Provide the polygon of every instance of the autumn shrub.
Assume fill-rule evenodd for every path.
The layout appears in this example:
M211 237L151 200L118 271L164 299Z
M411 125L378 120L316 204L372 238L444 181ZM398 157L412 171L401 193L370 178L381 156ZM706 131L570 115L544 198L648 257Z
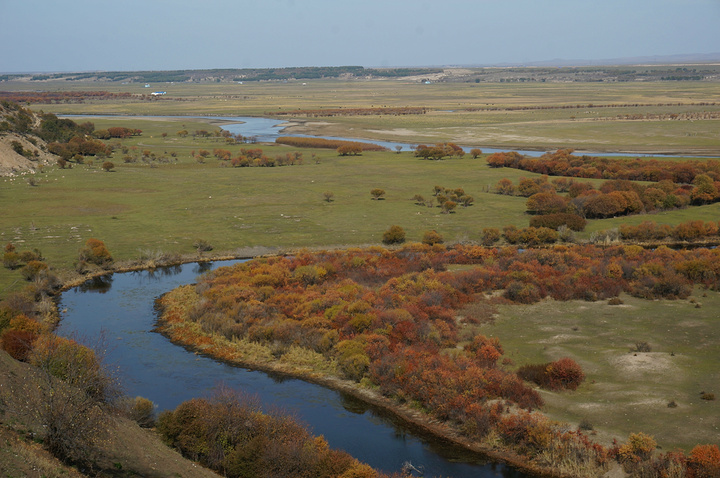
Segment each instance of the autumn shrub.
M483 228L481 235L481 243L485 246L491 246L497 242L498 242L501 236L500 230L496 228Z
M4 267L12 270L16 269L20 267L21 263L20 255L14 251L9 251L4 253L3 258L3 265Z
M347 378L358 381L364 376L368 369L371 360L365 352L365 345L361 342L357 340L345 340L338 343L335 347L338 363L342 371Z
M444 242L443 236L435 230L426 231L423 235L423 237L421 242L428 245L441 244Z
M405 232L403 228L397 225L393 225L387 230L383 233L383 237L382 242L389 245L403 243L405 240Z
M336 149L343 147L349 147L347 154L358 154L364 151L386 151L387 148L373 143L339 140L335 140L311 137L277 137L275 143L299 147L303 147Z
M517 241L518 243L531 246L536 245L553 243L556 242L559 236L556 230L545 227L528 227L520 230Z
M519 242L520 238L521 231L514 225L504 226L502 237L510 244L515 244Z
M133 420L140 426L146 428L152 428L155 424L155 404L148 399L138 396L131 400L129 406L129 417Z
M720 448L715 444L711 445L698 445L693 448L688 458L688 476L692 478L715 478L720 477Z
M562 358L554 362L543 364L531 364L520 367L517 372L518 376L524 379L535 383L542 388L553 390L576 390L580 384L584 381L585 376L580 366L574 360L567 358Z
M472 357L476 359L483 367L491 368L496 366L497 362L502 356L504 352L499 340L496 338L488 338L481 333L473 338L473 341L469 344L465 346L465 351L470 353Z
M0 347L8 353L13 358L20 361L27 361L29 355L32 349L34 343L37 338L37 334L29 331L8 329L3 331L0 337Z
M503 294L504 297L514 302L525 304L535 303L541 299L540 291L537 286L531 283L526 283L518 281L513 281L508 285Z
M657 443L652 436L640 432L638 433L633 433L629 435L627 441L618 448L617 455L618 462L622 464L626 472L631 473L635 473L648 470L648 465L653 453L657 447Z
M86 242L84 247L80 250L79 257L80 262L95 264L101 267L107 267L114 261L109 251L103 241L94 238L90 238Z
M72 385L80 388L88 395L99 401L110 401L116 392L114 380L107 372L93 350L73 340L48 334L42 334L37 339L29 359L30 363L46 371L51 375Z
M115 381L102 365L93 351L72 340L42 333L37 339L28 359L33 366L40 385L29 383L25 390L27 403L42 430L43 447L62 460L87 466L95 460L100 441L104 439L107 423L104 408L118 396L118 389Z
M383 197L385 194L385 190L378 188L373 188L370 192L372 199L377 200L384 199Z
M26 280L31 281L33 280L45 271L47 271L48 267L46 263L41 261L30 261L20 270L21 274Z
M561 389L576 390L580 384L584 381L585 375L580 365L570 358L562 358L549 364L546 370L549 378L549 387L552 389Z
M575 232L583 231L587 223L587 221L582 217L576 214L564 213L554 213L552 214L544 214L535 216L530 219L530 226L538 228L541 227L545 227L557 230L564 225Z
M647 299L665 298L666 299L684 299L690 296L692 288L688 281L684 277L674 272L663 269L653 273L647 273L642 270L630 284L630 293L635 296Z
M331 449L322 437L314 437L300 424L289 416L277 413L268 414L260 412L259 399L220 387L209 399L194 399L181 403L175 410L163 412L158 419L157 429L167 443L181 452L185 457L198 462L228 477L271 477L290 476L302 478L327 478L343 476L379 477L383 475L360 463L344 452Z

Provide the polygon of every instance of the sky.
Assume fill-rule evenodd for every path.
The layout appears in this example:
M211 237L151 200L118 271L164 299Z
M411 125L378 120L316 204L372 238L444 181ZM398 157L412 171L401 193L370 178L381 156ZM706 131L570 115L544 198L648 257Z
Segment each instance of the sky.
M358 65L368 67L386 67L521 64L552 60L594 60L667 55L720 53L720 0L270 0L0 0L0 73L156 70Z

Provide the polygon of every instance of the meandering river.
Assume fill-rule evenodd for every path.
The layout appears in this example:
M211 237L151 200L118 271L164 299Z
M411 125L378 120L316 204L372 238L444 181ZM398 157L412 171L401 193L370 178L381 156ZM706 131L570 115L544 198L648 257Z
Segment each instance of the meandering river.
M156 319L154 300L164 293L180 285L192 283L199 274L234 261L198 263L146 271L119 273L93 280L63 293L59 301L62 318L58 331L60 335L85 338L92 344L102 335L109 346L105 359L111 367L117 367L128 396L144 396L157 404L159 410L173 408L183 401L207 395L220 383L259 396L265 407L277 407L292 413L309 426L314 434L323 435L332 447L345 450L358 459L386 472L399 472L407 461L424 471L424 476L438 476L460 478L481 477L530 478L527 474L504 465L485 461L479 456L438 438L426 435L400 422L388 413L371 407L347 395L299 380L231 366L191 352L173 344L163 336L153 331Z

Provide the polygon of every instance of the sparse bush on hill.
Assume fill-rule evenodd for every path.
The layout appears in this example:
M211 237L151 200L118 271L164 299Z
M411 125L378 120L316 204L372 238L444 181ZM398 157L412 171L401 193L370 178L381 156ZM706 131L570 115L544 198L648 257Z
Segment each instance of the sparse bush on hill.
M117 384L101 364L94 351L83 346L72 340L47 334L38 336L28 361L36 367L36 375L41 384L40 388L28 386L25 390L28 407L42 428L43 446L56 456L66 462L87 465L93 461L98 445L98 441L102 439L105 427L105 415L102 408L118 396Z
M309 478L364 477L382 478L386 476L359 462L344 452L331 449L322 437L314 437L291 417L285 415L262 413L258 399L224 388L220 388L208 399L194 399L182 403L173 411L162 412L158 420L158 430L166 442L187 457L231 478L252 477L305 477Z
M146 398L139 396L129 400L129 417L133 420L140 426L144 428L151 428L155 426L156 417L155 416L155 405L153 402Z

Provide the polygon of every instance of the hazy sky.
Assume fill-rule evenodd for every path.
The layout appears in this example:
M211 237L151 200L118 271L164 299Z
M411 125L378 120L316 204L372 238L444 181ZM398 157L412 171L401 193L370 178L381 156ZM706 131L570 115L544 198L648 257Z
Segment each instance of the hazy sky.
M0 0L0 72L123 70L149 70L340 65L393 66L479 65L541 61L556 59L606 59L626 57L720 52L720 0L243 0Z

